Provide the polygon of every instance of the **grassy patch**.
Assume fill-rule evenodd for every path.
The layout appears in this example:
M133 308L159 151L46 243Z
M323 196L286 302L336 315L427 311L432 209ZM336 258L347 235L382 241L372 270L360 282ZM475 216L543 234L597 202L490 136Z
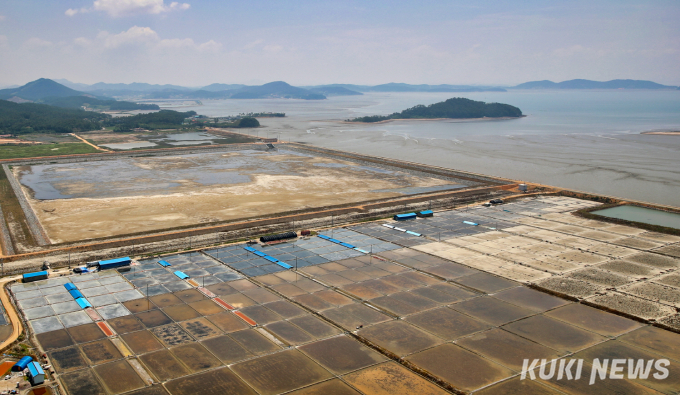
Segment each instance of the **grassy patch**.
M14 145L0 146L0 159L26 158L35 157L80 154L95 153L99 151L84 143L62 143L60 144L19 145Z
M2 203L2 210L7 224L10 229L10 235L16 251L18 245L29 246L34 246L36 243L30 230L23 211L6 175L4 170L0 167L0 200Z

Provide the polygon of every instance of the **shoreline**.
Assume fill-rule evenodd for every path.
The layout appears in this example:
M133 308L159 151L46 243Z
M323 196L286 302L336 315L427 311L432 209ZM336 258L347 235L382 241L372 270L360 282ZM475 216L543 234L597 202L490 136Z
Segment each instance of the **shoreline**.
M518 119L522 118L527 117L527 115L523 115L519 117L500 117L464 118L413 118L391 119L375 122L367 122L341 121L341 123L352 124L382 124L391 122L396 121L442 121L444 120L456 122L472 122L485 121L508 120Z
M652 131L642 132L639 134L650 135L673 135L680 136L680 131L673 131L667 130L669 131Z

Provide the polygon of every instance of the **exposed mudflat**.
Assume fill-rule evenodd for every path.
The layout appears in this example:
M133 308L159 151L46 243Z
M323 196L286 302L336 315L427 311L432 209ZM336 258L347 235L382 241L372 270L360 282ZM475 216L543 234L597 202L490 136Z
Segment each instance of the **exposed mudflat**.
M319 207L464 187L449 180L419 176L328 157L316 157L295 152L232 151L228 152L156 157L122 158L108 161L53 164L15 167L15 173L43 226L53 242L72 241L163 229L188 225L260 216L293 210Z

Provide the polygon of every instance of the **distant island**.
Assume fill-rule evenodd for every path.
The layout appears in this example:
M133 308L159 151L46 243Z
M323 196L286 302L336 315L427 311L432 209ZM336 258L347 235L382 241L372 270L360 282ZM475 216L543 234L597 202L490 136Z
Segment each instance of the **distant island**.
M418 105L400 112L385 116L366 116L345 120L348 122L355 122L372 123L390 120L405 119L464 119L501 118L518 118L523 116L522 111L518 108L511 105L499 103L488 103L462 98L452 98L442 102L436 103L428 106L422 105Z
M642 80L620 79L602 82L583 79L575 79L556 83L548 80L538 81L533 81L520 84L511 89L533 89L537 90L542 89L630 89L675 90L680 89L680 87L663 85L650 81Z

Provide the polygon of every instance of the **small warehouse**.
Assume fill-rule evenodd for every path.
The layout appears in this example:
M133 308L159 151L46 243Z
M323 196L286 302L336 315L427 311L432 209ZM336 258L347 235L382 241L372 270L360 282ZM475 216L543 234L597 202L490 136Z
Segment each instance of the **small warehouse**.
M99 270L103 270L117 268L125 266L129 266L131 263L131 258L129 257L123 257L125 258L120 258L100 261L98 262Z
M35 362L31 362L27 365L28 371L28 378L32 385L36 385L43 384L45 379L45 373L39 363Z
M11 371L22 371L27 368L28 364L32 362L33 358L29 356L26 356L22 358L12 367Z
M46 271L41 271L39 272L35 272L23 274L22 279L23 282L26 283L35 281L44 280L48 278L48 272Z
M398 214L393 217L394 220L397 221L401 221L405 220L414 219L417 217L416 213L408 213L404 214Z
M433 217L433 211L431 210L425 210L417 213L417 216L420 217L424 218L427 217Z

